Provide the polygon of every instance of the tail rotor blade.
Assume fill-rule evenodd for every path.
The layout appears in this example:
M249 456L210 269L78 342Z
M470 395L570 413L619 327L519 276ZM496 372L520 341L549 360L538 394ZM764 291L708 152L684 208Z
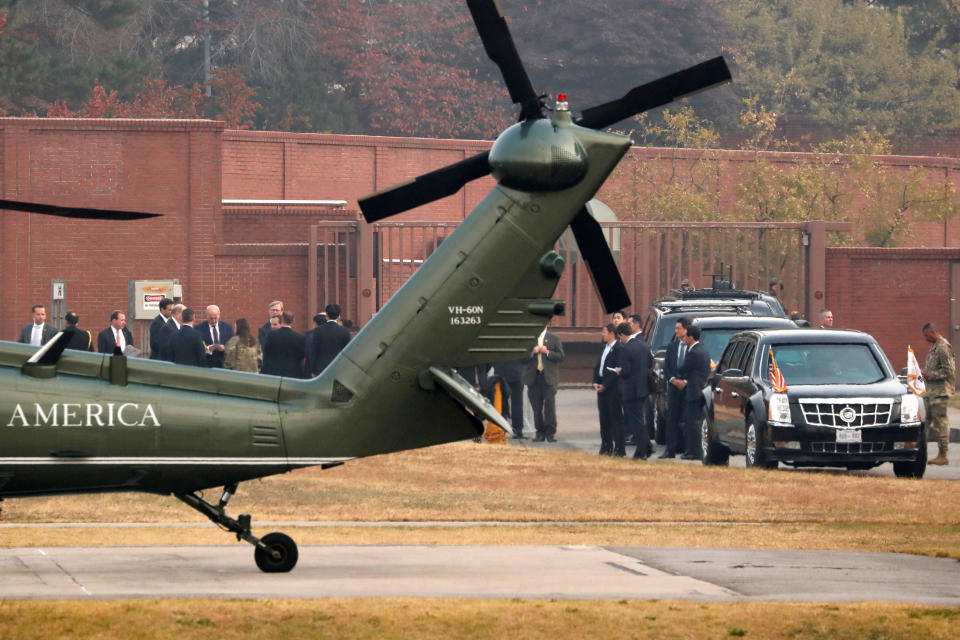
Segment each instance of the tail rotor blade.
M456 193L467 183L490 173L488 158L490 152L483 152L459 162L420 176L413 180L359 199L359 205L367 222L374 222Z
M686 69L634 88L621 98L613 101L584 110L577 124L589 128L602 129L637 114L730 81L732 77L724 59L720 56Z
M538 97L523 66L504 17L496 0L466 0L487 54L500 69L514 104L539 105Z
M31 202L8 200L0 200L0 210L18 211L63 217L74 218L117 221L142 219L161 216L162 214L142 212L65 206L57 205L50 205Z
M584 206L576 216L570 225L578 246L594 285L608 314L631 306L631 301L601 227Z

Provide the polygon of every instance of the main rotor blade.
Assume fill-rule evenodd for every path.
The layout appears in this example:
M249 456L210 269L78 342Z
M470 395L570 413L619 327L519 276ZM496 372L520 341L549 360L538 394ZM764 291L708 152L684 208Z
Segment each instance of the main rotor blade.
M481 153L451 165L422 175L413 180L359 199L359 205L367 222L374 222L456 193L467 183L490 173L488 158L490 152Z
M18 211L63 217L88 219L109 220L134 220L160 216L164 214L104 209L52 205L29 202L9 200L0 200L0 210Z
M632 303L600 224L589 213L585 206L576 216L570 226L593 283L604 305L605 311L609 313L629 307Z
M720 56L694 66L632 89L622 98L584 110L577 124L588 128L601 129L637 114L730 81L732 77L724 59Z
M538 104L538 97L524 68L501 10L496 0L466 0L487 54L497 65L500 69L514 104Z

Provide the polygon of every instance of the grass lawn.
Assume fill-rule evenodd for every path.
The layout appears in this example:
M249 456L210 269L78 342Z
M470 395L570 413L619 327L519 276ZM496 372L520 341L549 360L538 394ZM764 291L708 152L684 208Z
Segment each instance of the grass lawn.
M461 443L357 460L324 472L316 467L243 484L228 508L231 514L251 513L257 534L272 530L257 521L371 521L393 523L386 527L282 527L300 543L535 544L574 544L866 550L916 553L960 559L960 493L953 482L872 477L832 472L799 473L644 462L608 458L580 452ZM174 498L135 494L99 495L5 500L2 523L159 522L197 523L197 528L0 528L0 546L123 544L227 544L234 540ZM537 523L541 526L451 528L402 526L405 521L491 521L509 523ZM211 489L206 498L215 502L220 491Z

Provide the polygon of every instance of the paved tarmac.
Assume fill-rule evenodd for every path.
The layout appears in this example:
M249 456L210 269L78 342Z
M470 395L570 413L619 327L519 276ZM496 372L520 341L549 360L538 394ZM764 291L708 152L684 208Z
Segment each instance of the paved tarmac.
M421 597L683 599L710 601L895 601L960 606L960 564L956 560L903 554L824 551L791 551L572 546L302 546L299 564L291 574L262 574L254 565L252 548L244 543L225 546L0 548L0 599L139 598L166 597ZM600 448L595 395L591 389L569 388L558 393L559 426L557 443L534 443L529 440L511 440L511 445L551 449L596 451ZM948 467L928 467L926 478L960 480L960 445ZM891 464L856 475L893 476ZM781 466L784 473L852 473L840 470L794 470ZM674 465L700 462L652 459L638 464ZM960 412L951 409L951 421L960 425ZM734 456L730 464L743 466L743 456ZM339 523L300 523L306 526L331 526Z
M252 548L240 543L232 546L75 548L69 547L0 549L0 599L60 599L215 598L424 597L592 599L679 599L703 601L808 601L817 602L892 601L960 607L960 572L957 561L900 554L816 551L767 551L669 548L570 546L302 546L299 565L289 574L263 574L254 566Z
M598 452L600 447L599 422L595 392L590 388L560 388L557 397L558 420L557 443L536 443L529 439L509 441L515 446L521 446L563 450L571 449ZM950 464L945 466L928 465L924 479L960 480L960 443L953 442L948 457ZM852 472L842 468L796 468L781 464L780 469L785 472L798 473L839 473L863 476L894 477L892 464L887 463L870 470ZM643 464L656 464L660 465L683 464L701 465L700 461L683 461L678 458L658 460L656 456L663 452L664 446L657 445L651 458ZM948 415L955 436L960 435L960 410L951 408ZM533 421L529 406L526 407L524 434L533 435ZM744 467L744 455L730 456L730 466ZM937 445L931 442L928 446L928 455L931 459L937 455ZM634 447L627 446L628 457L633 454Z

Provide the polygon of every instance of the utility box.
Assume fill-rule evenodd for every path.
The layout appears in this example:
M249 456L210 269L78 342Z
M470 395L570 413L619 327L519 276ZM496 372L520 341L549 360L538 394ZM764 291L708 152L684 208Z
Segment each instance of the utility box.
M174 293L180 289L179 280L174 279L170 280L148 281L129 281L129 307L132 312L134 320L152 320L159 312L159 303L164 297L174 299Z

